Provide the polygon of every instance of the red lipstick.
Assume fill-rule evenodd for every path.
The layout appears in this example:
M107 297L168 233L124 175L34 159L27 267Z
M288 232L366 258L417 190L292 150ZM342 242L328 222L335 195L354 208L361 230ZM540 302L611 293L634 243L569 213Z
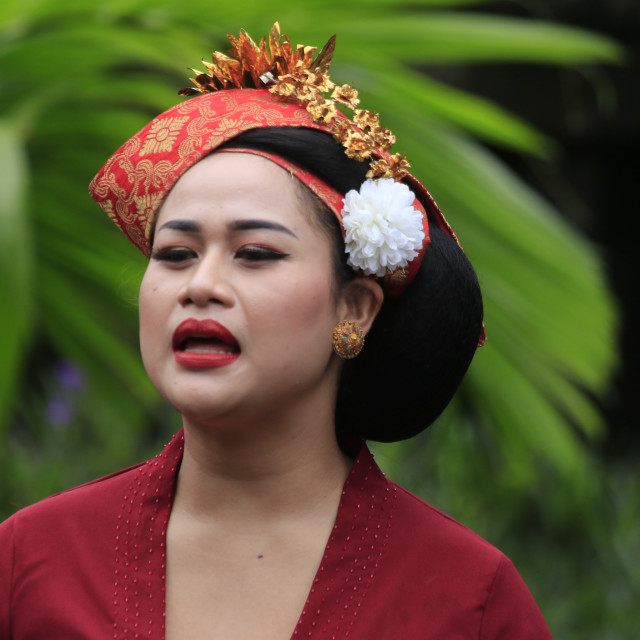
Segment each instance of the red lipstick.
M240 350L238 342L234 335L221 324L212 319L200 320L191 318L180 323L174 332L172 343L175 361L180 365L187 368L204 369L219 368L233 363L240 356Z

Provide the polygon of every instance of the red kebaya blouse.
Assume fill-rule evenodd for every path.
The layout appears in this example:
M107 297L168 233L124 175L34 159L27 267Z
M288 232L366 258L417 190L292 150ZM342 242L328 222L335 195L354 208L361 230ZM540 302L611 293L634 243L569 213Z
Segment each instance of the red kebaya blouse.
M384 477L365 446L355 461L343 491L335 525L292 640L547 640L551 637L540 611L511 562L500 552L466 528ZM172 494L184 444L181 432L152 460L47 499L18 512L0 525L0 640L89 640L164 638L165 534L172 502Z

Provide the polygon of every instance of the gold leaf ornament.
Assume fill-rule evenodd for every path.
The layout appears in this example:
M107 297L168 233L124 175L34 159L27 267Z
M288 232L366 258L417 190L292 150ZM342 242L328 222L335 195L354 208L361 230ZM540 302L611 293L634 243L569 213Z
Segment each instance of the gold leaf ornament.
M349 157L361 161L369 159L375 151L386 152L395 142L395 136L387 129L380 126L378 114L357 108L360 102L357 91L347 84L336 86L331 80L328 73L335 49L336 35L332 36L315 58L316 47L297 45L294 51L287 35L281 35L279 23L275 22L267 38L263 37L258 44L242 29L238 37L227 35L232 45L228 56L220 52L212 52L212 62L202 61L207 72L190 69L196 74L191 80L195 86L180 90L179 95L190 96L223 90L247 88L262 89L267 88L273 94L285 100L295 100L304 105L314 121L327 127ZM397 155L379 158L372 162L367 178L391 177L398 180L408 173L409 164L403 156ZM339 113L337 105L354 111L352 120Z
M332 98L351 109L356 109L356 108L360 101L358 98L358 92L347 84L335 87L335 88L332 94Z

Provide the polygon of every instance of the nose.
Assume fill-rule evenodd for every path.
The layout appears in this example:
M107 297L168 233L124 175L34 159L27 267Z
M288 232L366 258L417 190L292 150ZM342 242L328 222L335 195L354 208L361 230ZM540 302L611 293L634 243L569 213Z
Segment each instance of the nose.
M226 306L232 306L234 301L233 292L229 279L228 269L222 258L209 254L201 259L190 271L181 293L181 303L185 306L193 305L199 307L215 304Z

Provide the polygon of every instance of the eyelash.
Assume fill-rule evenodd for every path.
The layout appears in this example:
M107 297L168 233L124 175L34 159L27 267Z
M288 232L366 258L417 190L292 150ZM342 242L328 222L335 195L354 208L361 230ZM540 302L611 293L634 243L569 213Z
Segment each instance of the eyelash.
M195 256L194 252L188 249L167 248L156 251L152 251L151 258L155 260L173 263L179 263Z
M274 261L283 259L289 256L290 254L278 252L264 247L243 247L236 252L236 257L252 262L269 261ZM151 259L178 264L196 256L194 251L187 249L169 248L151 252Z
M289 256L289 254L283 253L266 248L266 247L255 246L253 247L244 247L236 252L236 256L249 261L260 262L258 261L280 260Z

